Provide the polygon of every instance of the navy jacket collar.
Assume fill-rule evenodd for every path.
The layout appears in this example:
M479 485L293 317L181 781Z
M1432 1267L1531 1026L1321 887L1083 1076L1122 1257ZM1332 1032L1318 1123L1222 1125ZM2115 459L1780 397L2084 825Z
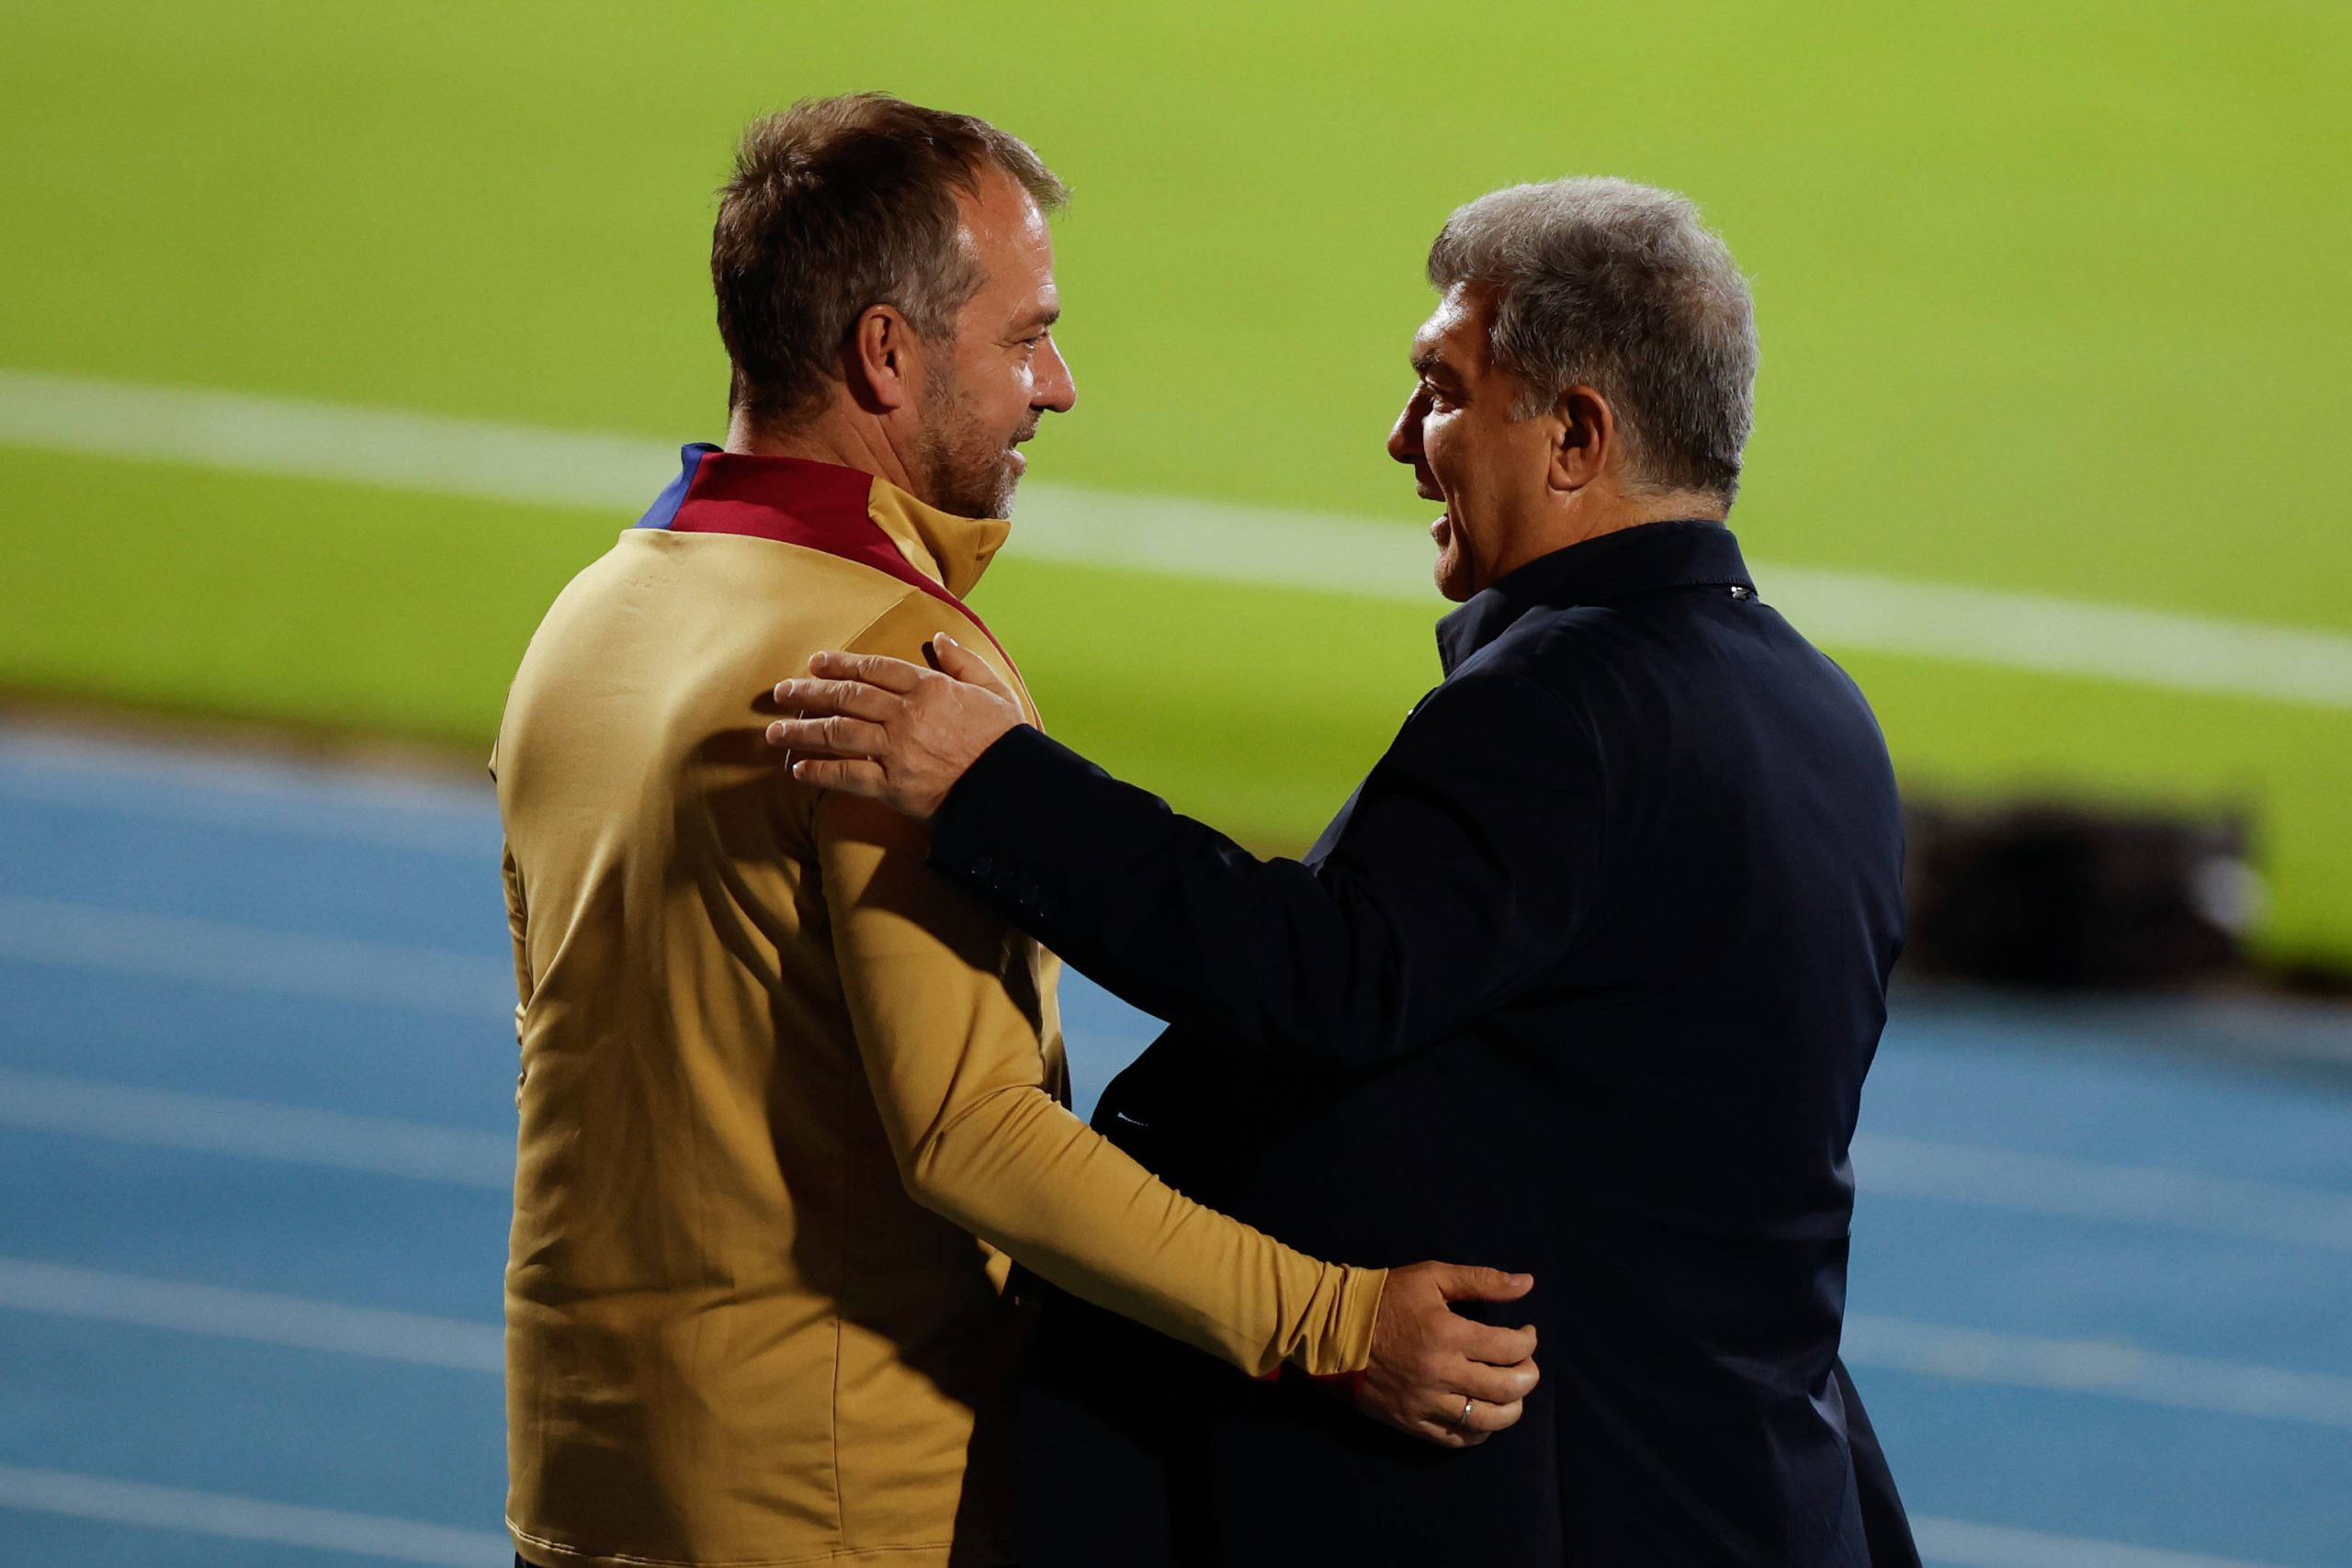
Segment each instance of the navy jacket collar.
M1649 523L1591 538L1543 556L1514 570L1442 619L1435 628L1442 666L1447 674L1496 638L1530 610L1612 604L1634 595L1664 589L1698 586L1753 586L1733 533L1719 522L1695 519Z

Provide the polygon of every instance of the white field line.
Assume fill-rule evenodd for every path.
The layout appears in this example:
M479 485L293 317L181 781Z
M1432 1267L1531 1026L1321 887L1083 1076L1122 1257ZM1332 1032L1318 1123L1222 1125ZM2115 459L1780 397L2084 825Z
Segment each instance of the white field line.
M675 472L675 446L643 437L560 430L58 374L0 370L0 445L377 486L413 492L627 513L639 511ZM1763 592L1814 639L1828 646L2352 710L2352 635L1815 568L1758 566ZM1319 513L1038 484L1024 489L1013 548L1032 558L1268 586L1389 598L1438 607L1429 579L1430 547L1418 530Z
M206 756L171 743L144 746L130 742L0 730L0 798L142 818L379 845L494 862L500 840L494 800L486 774L479 788L441 782L406 781L327 766L309 768Z
M0 1069L0 1126L159 1147L418 1179L507 1193L513 1190L514 1136L227 1098Z
M513 1010L514 991L512 963L439 950L263 930L195 919L135 913L41 899L0 896L0 958L328 1000L380 1005L491 1021Z
M1911 1521L1917 1542L1927 1563L1943 1568L2270 1568L2252 1561L2064 1536L1947 1518L1914 1517Z
M1843 1355L1852 1366L1900 1371L1952 1382L2101 1396L2183 1410L2352 1429L2352 1378L2148 1351L2121 1342L1986 1331L1851 1313L1846 1317Z
M0 1309L492 1374L503 1372L503 1328L498 1325L75 1268L21 1258L0 1258Z
M512 1561L514 1546L505 1534L419 1522L50 1470L0 1465L0 1507L103 1522L369 1557L435 1568L493 1568Z
M1861 1134L1852 1147L1860 1202L1881 1195L1952 1202L2073 1219L2156 1225L2236 1238L2281 1243L2328 1250L2352 1251L2352 1194L2271 1182L2144 1167L2126 1166L1881 1134Z

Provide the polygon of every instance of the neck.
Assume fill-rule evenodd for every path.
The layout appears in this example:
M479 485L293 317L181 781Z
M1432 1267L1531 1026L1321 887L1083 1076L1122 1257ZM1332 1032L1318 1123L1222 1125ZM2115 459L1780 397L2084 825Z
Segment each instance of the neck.
M929 503L911 468L880 422L862 412L831 409L808 423L786 430L757 423L741 407L731 412L723 450L736 454L796 457L856 469L879 478Z
M1723 522L1728 510L1721 496L1695 491L1634 493L1613 489L1600 496L1583 491L1560 499L1538 526L1522 535L1521 547L1510 553L1508 562L1498 562L1494 575L1498 578L1538 558L1585 541L1656 522L1697 519Z
M1728 508L1721 496L1691 490L1634 494L1618 492L1594 507L1568 544L1656 522L1699 519L1723 522Z

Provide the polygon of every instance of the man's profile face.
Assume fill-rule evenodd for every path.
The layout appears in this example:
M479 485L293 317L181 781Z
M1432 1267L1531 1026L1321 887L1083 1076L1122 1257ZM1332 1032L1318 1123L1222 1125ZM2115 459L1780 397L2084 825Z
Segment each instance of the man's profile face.
M1035 434L1044 412L1069 412L1075 400L1074 381L1050 331L1060 311L1046 217L1014 180L990 170L978 197L962 201L965 235L985 275L981 288L958 314L953 343L926 346L924 384L918 404L917 477L928 502L950 513L971 517L1007 517L1026 461L1016 446Z
M1464 284L1450 288L1413 338L1414 389L1390 433L1387 445L1391 457L1412 467L1422 498L1444 502L1446 509L1430 528L1439 550L1433 574L1441 592L1454 602L1465 601L1516 566L1543 502L1550 454L1550 420L1511 418L1520 389L1516 382L1492 362L1488 343L1493 300Z

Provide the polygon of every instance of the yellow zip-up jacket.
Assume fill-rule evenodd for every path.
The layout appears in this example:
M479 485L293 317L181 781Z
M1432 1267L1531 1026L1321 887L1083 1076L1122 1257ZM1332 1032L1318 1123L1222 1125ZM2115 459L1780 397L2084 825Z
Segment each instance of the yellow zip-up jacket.
M878 806L795 784L765 746L769 687L828 647L910 658L944 630L1019 680L961 601L1008 532L1008 524L952 517L868 475L827 465L697 448L643 523L564 589L532 640L509 694L495 756L520 1005L519 1150L507 1291L510 1526L522 1556L536 1564L992 1564L1012 1561L1011 1408L1023 1314L1003 1293L1009 1255L1064 1288L1262 1376L1286 1360L1318 1375L1363 1369L1385 1274L1313 1260L1169 1189L1070 1113L1055 996L1057 961L929 871L924 830Z

